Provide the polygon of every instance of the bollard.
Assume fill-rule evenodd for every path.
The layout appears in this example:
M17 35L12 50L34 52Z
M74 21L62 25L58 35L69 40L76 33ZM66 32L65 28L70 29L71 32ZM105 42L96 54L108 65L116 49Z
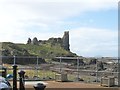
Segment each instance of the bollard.
M2 67L2 77L6 78L7 70L5 67Z
M44 90L46 86L45 85L41 83L38 83L32 87L36 88L34 89L37 90Z
M14 64L12 67L13 67L13 90L17 90L17 65Z
M25 72L21 70L21 71L18 72L19 76L19 90L25 90L25 86L23 85L25 85L24 78Z

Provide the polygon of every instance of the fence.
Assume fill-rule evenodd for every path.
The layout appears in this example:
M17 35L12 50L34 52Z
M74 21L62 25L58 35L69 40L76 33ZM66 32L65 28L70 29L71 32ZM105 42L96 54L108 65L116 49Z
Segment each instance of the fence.
M102 61L97 58L96 61L96 63L92 64L85 64L82 62L83 58L77 57L57 57L51 62L47 62L43 59L37 56L36 57L32 56L1 56L2 62L2 66L3 66L7 68L7 74L11 74L13 73L12 66L13 64L17 64L18 68L18 72L20 70L24 70L26 72L25 75L25 79L28 80L55 80L55 75L58 74L62 73L66 73L69 81L74 81L78 82L79 81L89 83L100 83L101 78L104 76L114 76L115 78L115 84L118 85L119 83L118 77L119 73L118 74L119 65L118 63L110 64L104 64L104 66L105 70L100 70L99 65L98 63ZM114 66L118 66L114 68L113 68Z
M96 63L91 65L87 64L89 65L86 64L86 65L81 62L82 59L83 61L83 58L77 57L56 57L59 58L60 66L60 72L66 72L68 75L69 80L78 81L82 81L90 83L96 82L98 83L100 82L102 77L105 76L114 76L116 78L115 81L116 86L118 83L118 78L117 73L118 75L118 70L110 70L108 69L113 69L109 67L113 66L112 64L107 66L106 64L105 70L100 70L99 66L98 68L98 63L102 61L98 59L96 59ZM71 60L69 59L74 60L75 60L76 64L72 65L65 66L65 61L63 60ZM116 65L118 66L117 63ZM68 67L70 68L65 68ZM118 67L116 68L118 69Z

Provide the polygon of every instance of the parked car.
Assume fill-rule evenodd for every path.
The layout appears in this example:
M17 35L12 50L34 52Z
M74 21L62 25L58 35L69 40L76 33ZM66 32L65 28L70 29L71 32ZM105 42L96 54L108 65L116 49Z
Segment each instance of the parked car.
M11 85L8 80L7 81L4 77L0 76L0 90L11 90Z

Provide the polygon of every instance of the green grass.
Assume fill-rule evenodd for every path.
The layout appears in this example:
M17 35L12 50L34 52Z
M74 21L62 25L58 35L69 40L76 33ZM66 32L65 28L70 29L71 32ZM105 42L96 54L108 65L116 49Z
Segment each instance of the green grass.
M25 70L25 75L26 75L30 78L34 78L32 77L37 76L41 79L51 77L49 78L55 79L55 75L58 73L54 72L53 72L49 70L37 70L39 71L35 70ZM81 76L79 77L85 81L83 82L90 82L94 80L95 80L95 79L89 76ZM77 77L77 75L69 74L67 74L67 77L69 81L75 81ZM8 74L12 74L13 73L12 70L8 70L7 73ZM17 72L17 77L19 77L18 73Z
M32 77L37 76L41 78L45 78L49 76L49 77L54 78L55 78L55 72L43 70L37 70L39 71L35 70L28 70L24 71L27 72L24 74L30 77Z
M36 55L43 58L48 59L55 58L53 57L59 56L63 56L61 55L67 56L74 55L72 56L76 55L72 53L68 51L67 51L60 46L61 45L56 43L54 46L49 43L44 44L40 45L25 44L17 44L9 42L5 42L1 44L3 45L2 46L3 50L9 50L6 52L2 54L4 54L8 56L12 55L11 52L11 51L15 51L16 53L16 55L20 56L24 55L25 56L32 56L30 55L36 56ZM23 52L26 51L26 53Z
M75 81L76 76L71 74L68 74L68 76L67 74L68 80L73 81Z
M18 46L27 50L28 50L29 53L35 55L37 55L43 57L47 57L45 58L56 55L65 54L65 55L69 54L69 52L65 50L58 45L56 45L53 47L49 44L44 44L39 46L37 45L33 45L25 44L27 45L23 44L19 44Z
M35 70L25 70L25 75L29 76L29 78L34 78L32 77L37 76L42 79L45 78L49 77L53 79L55 79L55 75L58 73L54 72L53 72L49 70L37 70L39 71ZM70 74L66 75L68 76L68 80L73 81L74 81L76 76ZM13 73L12 70L8 70L7 73L8 74L12 74ZM18 77L18 74L17 75Z
M55 79L55 75L56 73L51 71L41 70L36 71L38 70L23 70L25 71L25 75L26 75L30 78L34 78L32 77L37 76L41 78L51 77L51 78ZM9 70L8 69L7 74L13 74L13 71L11 70ZM18 77L18 72L17 75Z

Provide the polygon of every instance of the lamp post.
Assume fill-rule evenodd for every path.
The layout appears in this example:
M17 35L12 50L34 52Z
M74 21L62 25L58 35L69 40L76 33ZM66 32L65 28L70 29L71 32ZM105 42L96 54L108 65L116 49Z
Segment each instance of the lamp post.
M118 3L118 87L120 87L120 35L119 37L120 33L120 0Z

